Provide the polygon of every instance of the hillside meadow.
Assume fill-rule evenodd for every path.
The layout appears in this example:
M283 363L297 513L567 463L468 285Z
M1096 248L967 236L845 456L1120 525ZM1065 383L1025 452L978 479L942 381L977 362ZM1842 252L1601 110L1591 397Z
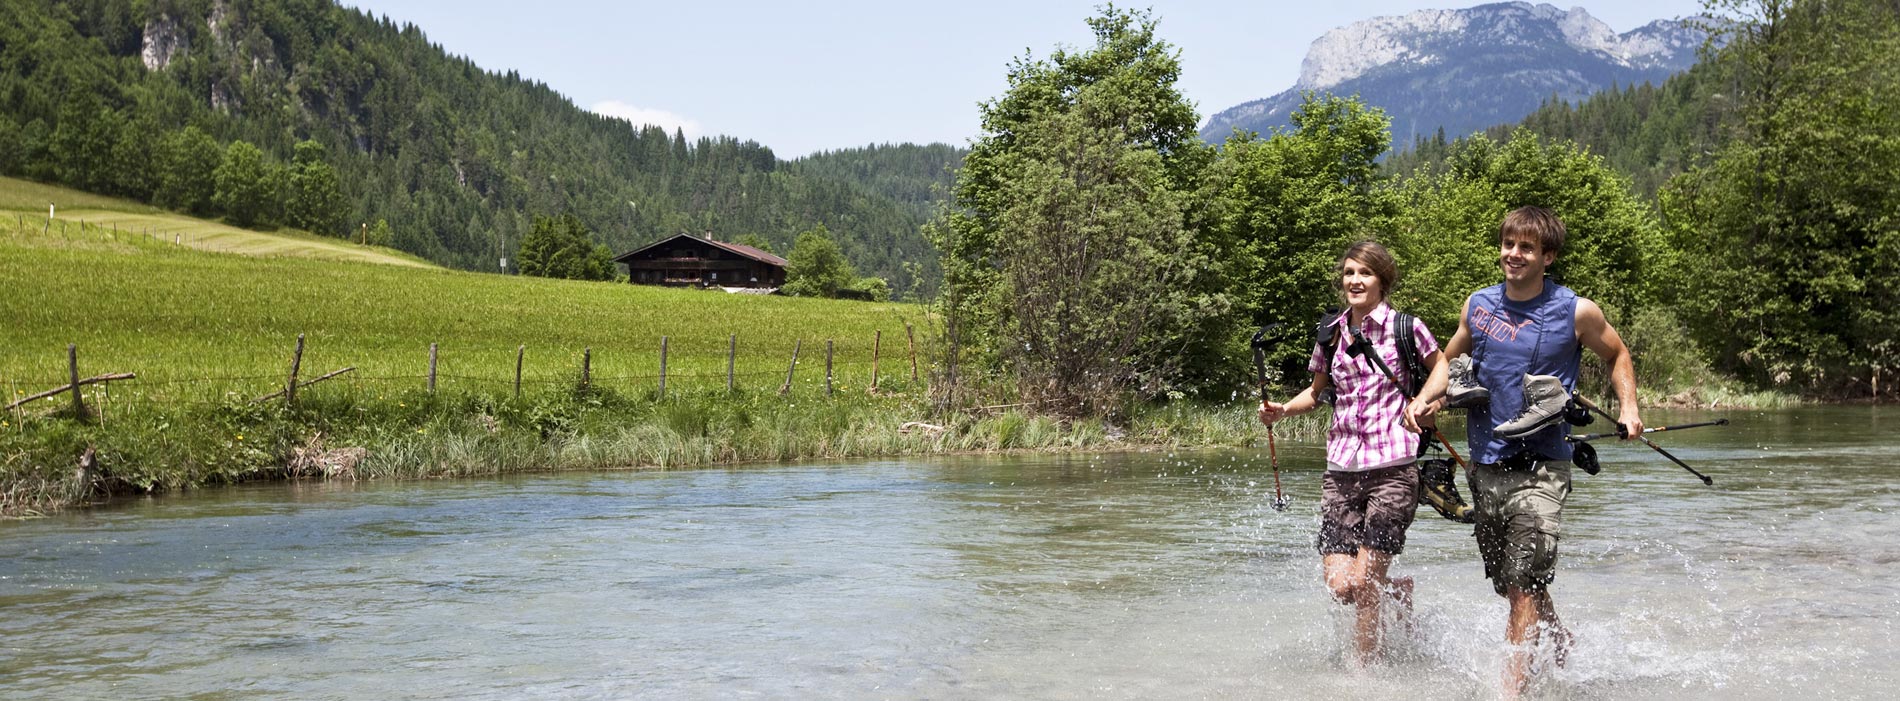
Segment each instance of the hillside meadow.
M387 248L362 245L292 229L259 232L178 214L136 202L12 178L0 177L0 215L21 231L37 229L45 236L77 237L81 228L98 228L96 235L111 235L126 239L136 236L201 250L257 256L274 256L377 263L424 268L438 267L410 254ZM48 221L49 204L53 206L53 219Z
M926 308L912 304L849 302L516 277L309 255L213 250L76 221L64 228L16 209L0 223L0 390L15 399L67 384L67 345L76 345L80 377L130 371L138 379L84 387L84 414L73 411L70 393L35 401L0 415L0 513L27 516L119 493L165 491L250 480L414 478L562 469L624 469L993 450L1114 448L1250 443L1261 434L1244 397L1229 405L1137 406L1117 420L1062 421L1014 409L941 411L930 401ZM306 337L299 377L307 379L350 366L356 371L299 389L298 403L251 401L284 388L298 334ZM159 212L125 211L127 215L174 219L205 232L224 225ZM428 389L429 345L437 345L436 388ZM920 377L912 381L910 326L915 333ZM780 393L796 347L799 355L790 392ZM728 352L736 338L732 391L726 389ZM660 393L662 338L666 348L667 391ZM1316 421L1289 427L1285 435L1311 434ZM833 349L829 393L825 377L827 341ZM517 357L522 364L520 395L513 387ZM274 234L241 232L267 245ZM874 352L878 391L871 391ZM580 382L584 352L590 375Z

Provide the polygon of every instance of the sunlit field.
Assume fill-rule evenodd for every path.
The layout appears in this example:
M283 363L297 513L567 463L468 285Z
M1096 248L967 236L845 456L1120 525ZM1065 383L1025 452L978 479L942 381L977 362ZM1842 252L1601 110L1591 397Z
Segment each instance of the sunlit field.
M908 324L920 325L921 306L769 297L594 282L574 282L289 257L238 256L212 253L89 225L63 235L7 221L0 225L0 319L0 380L15 394L63 384L68 374L66 345L78 345L81 373L136 372L141 378L114 390L190 400L230 391L262 393L283 385L299 333L307 336L301 375L306 378L344 367L357 367L351 382L381 382L393 387L426 387L431 343L437 346L438 388L474 383L512 389L519 350L524 385L578 379L586 349L593 381L622 389L658 388L664 336L669 390L725 389L728 354L734 347L734 385L782 385L795 345L801 357L795 383L822 387L826 340L833 343L834 388L868 388L877 333L882 332L880 387L899 390L910 385Z

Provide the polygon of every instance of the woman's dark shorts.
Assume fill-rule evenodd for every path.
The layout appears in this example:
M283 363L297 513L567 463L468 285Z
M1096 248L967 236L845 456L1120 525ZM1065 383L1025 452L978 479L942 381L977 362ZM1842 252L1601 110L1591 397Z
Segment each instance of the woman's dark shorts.
M1323 478L1321 514L1318 549L1321 554L1356 554L1362 546L1394 555L1402 553L1408 528L1416 515L1420 484L1419 471L1414 463L1363 471L1326 470Z

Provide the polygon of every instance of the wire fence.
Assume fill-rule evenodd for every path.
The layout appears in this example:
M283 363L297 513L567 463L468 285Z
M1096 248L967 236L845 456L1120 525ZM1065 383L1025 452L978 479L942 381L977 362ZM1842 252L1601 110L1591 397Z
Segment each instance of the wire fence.
M714 394L775 392L788 398L854 391L885 395L911 395L927 390L928 369L922 364L913 331L907 325L902 339L886 349L882 331L847 348L832 339L809 343L795 338L788 353L761 348L743 353L737 334L724 339L722 355L704 353L709 344L693 344L698 352L674 353L670 337L662 337L655 352L561 350L551 355L518 345L508 362L501 362L492 348L484 348L479 359L456 357L444 363L451 350L435 344L400 359L377 357L368 362L327 368L306 364L304 337L284 353L285 372L269 373L248 369L206 369L206 360L168 355L103 353L104 359L87 359L76 344L67 345L63 372L54 373L50 357L27 363L18 357L0 365L16 370L0 373L0 392L6 392L5 410L23 421L29 414L69 406L82 413L103 413L108 408L225 405L274 402L293 404L312 397L457 393L514 398L557 390L604 389L657 400ZM82 376L81 367L110 372Z

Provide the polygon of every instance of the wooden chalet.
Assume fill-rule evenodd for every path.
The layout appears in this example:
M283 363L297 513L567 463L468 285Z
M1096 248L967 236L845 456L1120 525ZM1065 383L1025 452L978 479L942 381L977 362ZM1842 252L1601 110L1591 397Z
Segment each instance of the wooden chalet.
M629 283L674 286L761 288L776 288L784 285L786 260L763 250L746 245L717 241L709 233L705 238L682 233L616 257L615 262L628 266Z

